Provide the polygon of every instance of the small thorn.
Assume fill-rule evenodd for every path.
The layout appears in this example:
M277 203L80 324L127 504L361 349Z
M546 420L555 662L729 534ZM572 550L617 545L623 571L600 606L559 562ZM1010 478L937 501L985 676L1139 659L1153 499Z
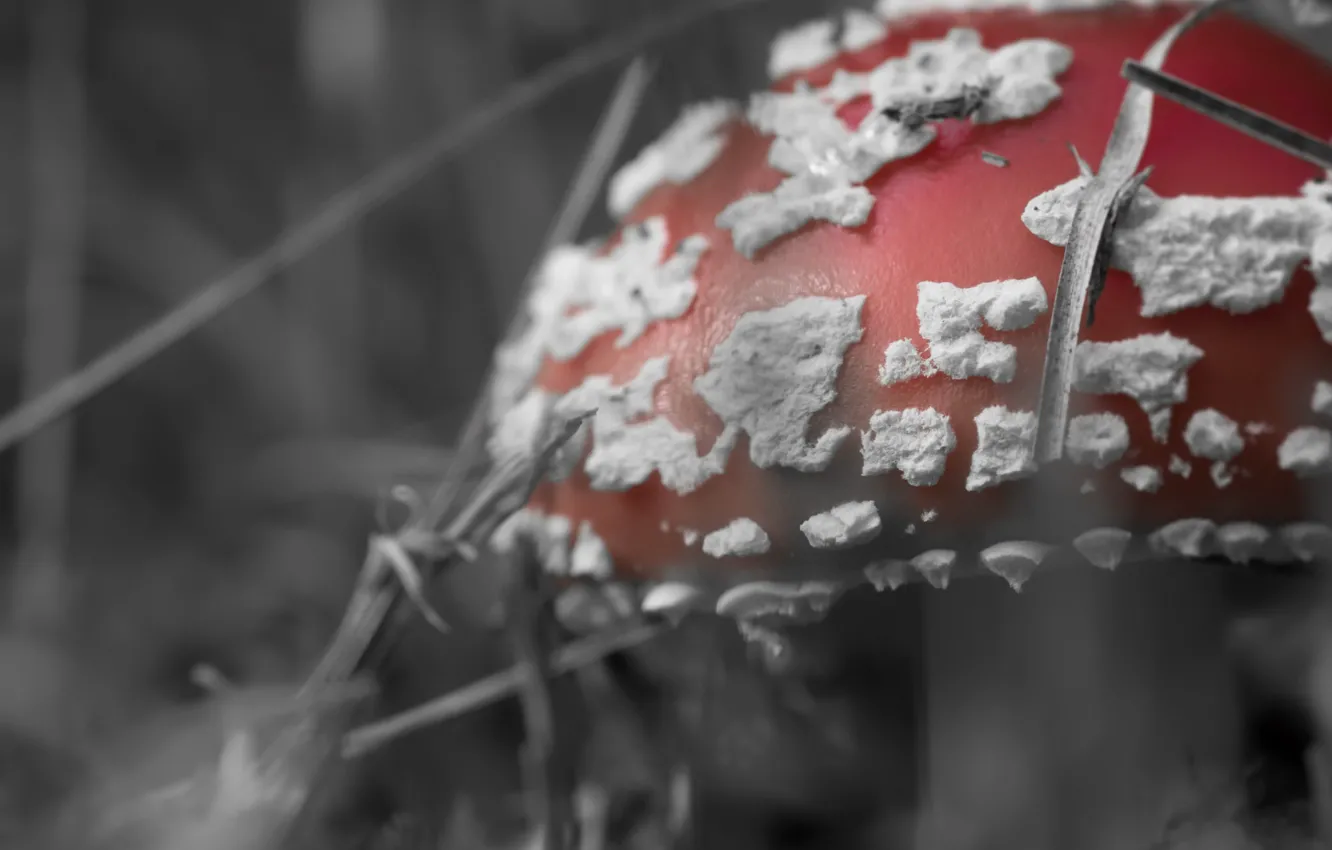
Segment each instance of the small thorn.
M1090 179L1095 176L1092 167L1083 158L1075 146L1070 142L1068 147L1074 158L1077 165L1080 176L1084 178Z

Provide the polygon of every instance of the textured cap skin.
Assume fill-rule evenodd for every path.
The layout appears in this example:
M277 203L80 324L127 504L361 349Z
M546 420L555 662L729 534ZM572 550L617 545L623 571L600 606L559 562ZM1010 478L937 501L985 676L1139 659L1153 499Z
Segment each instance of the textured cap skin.
M1037 15L1023 10L940 15L892 22L886 40L777 84L788 91L797 77L824 86L836 68L865 72L922 39L940 39L953 27L973 27L991 49L1022 39L1050 39L1073 50L1072 64L1057 78L1063 95L1031 118L982 125L954 119L937 124L938 138L921 152L887 164L865 183L876 199L863 227L812 223L745 259L714 221L722 210L751 191L771 192L785 176L767 163L771 140L736 118L727 125L721 154L693 180L651 190L623 223L628 226L664 215L671 247L697 233L709 241L694 273L698 292L684 315L650 323L631 344L619 348L616 333L602 334L567 362L546 361L537 378L539 388L558 395L599 374L625 384L653 357L670 355L670 369L654 395L655 412L696 435L701 455L722 432L722 422L693 386L742 315L806 297L866 298L861 313L862 337L849 347L838 375L836 401L812 417L809 441L836 424L854 429L822 473L753 466L744 434L731 452L724 472L685 496L665 488L655 474L628 491L594 491L581 468L560 482L541 485L533 506L595 527L621 575L658 576L682 566L803 573L862 566L877 557L909 558L932 547L980 549L1003 540L1042 540L1064 546L1087 529L1116 526L1146 533L1183 517L1273 525L1315 518L1306 478L1278 466L1278 446L1295 427L1320 425L1308 399L1316 378L1332 378L1332 353L1307 309L1315 278L1301 262L1279 304L1240 316L1209 305L1144 319L1142 293L1127 273L1113 269L1085 340L1108 342L1166 332L1190 341L1204 354L1188 371L1187 397L1173 407L1167 442L1155 442L1142 407L1130 396L1074 393L1070 414L1117 413L1128 424L1129 449L1122 461L1100 469L1063 463L1024 479L968 491L978 414L994 405L1035 410L1049 314L1020 330L981 333L1016 348L1016 371L1010 384L938 373L883 387L877 378L888 344L906 338L928 357L917 314L918 283L938 280L965 288L984 282L1036 277L1052 303L1063 250L1029 231L1021 216L1031 199L1078 176L1069 143L1093 164L1099 161L1126 84L1118 75L1123 61L1140 55L1185 9L1124 7ZM1324 138L1332 135L1332 68L1255 24L1221 14L1181 38L1164 69ZM1298 197L1300 186L1320 176L1315 168L1159 98L1143 164L1155 168L1147 185L1157 196ZM912 487L898 472L862 476L860 436L874 411L933 408L948 415L957 441L936 484ZM852 500L875 500L884 531L863 547L818 553L805 542L799 526L812 515ZM1207 472L1213 461L1192 455L1184 431L1194 413L1211 408L1250 428L1224 488ZM773 541L761 556L717 560L684 543L683 528L707 534L742 516L756 521ZM1156 493L1139 492L1120 479L1120 468L1147 465L1167 470L1172 454L1192 465L1191 475L1167 474ZM842 116L857 121L867 108L863 100L843 107ZM1000 168L981 157L988 150L1010 161Z

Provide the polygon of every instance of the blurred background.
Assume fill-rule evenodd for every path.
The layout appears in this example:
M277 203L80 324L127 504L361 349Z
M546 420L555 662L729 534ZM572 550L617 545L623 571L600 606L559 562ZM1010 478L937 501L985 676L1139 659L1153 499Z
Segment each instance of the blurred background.
M426 489L439 478L521 285L623 66L617 64L580 80L503 124L177 345L0 459L0 557L5 621L0 643L0 818L35 819L78 774L69 765L160 713L205 695L191 671L203 663L240 686L284 683L300 675L324 647L343 609L380 499L398 482ZM3 0L0 4L0 404L10 408L154 319L312 214L337 191L561 57L662 12L701 4L695 0ZM807 17L853 5L835 0L765 0L723 14L651 50L658 69L621 155L623 161L660 133L686 102L760 88L771 35ZM422 639L400 699L409 705L496 667L505 651L491 636ZM494 746L506 766L518 732L502 717L469 739L476 752L441 743L448 782L485 784ZM584 237L610 227L599 201ZM511 764L493 787L512 789Z

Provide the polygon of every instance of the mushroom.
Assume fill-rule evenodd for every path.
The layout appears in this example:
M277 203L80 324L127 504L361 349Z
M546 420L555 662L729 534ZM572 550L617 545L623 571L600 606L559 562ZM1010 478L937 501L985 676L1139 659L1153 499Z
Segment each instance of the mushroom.
M1074 211L1087 177L1068 150L1099 153L1125 87L1118 70L1185 12L1168 4L1038 14L1007 10L899 16L879 31L858 11L848 50L832 25L802 25L776 41L773 63L784 76L745 106L715 102L687 109L662 140L626 165L611 185L621 227L605 245L562 247L547 259L528 309L529 332L503 350L491 448L498 455L530 444L550 416L596 411L522 518L550 569L578 576L684 581L722 593L739 582L847 579L888 558L942 587L950 570L997 573L1015 586L1074 552L1101 568L1148 555L1306 560L1332 550L1332 536L1306 486L1332 469L1327 382L1332 372L1332 212L1328 184L1313 167L1169 103L1158 104L1144 160L1154 171L1121 215L1112 237L1109 278L1077 350L1064 460L1038 468L1031 452L1049 312ZM1222 14L1180 40L1167 70L1320 135L1332 135L1332 70L1253 23ZM986 163L990 152L1010 161L1002 170Z
M1119 214L1108 250L1109 276L1078 342L1062 460L1038 464L1033 449L1050 314L1075 211L1090 174L1076 151L1098 159L1126 88L1119 71L1188 11L1175 4L948 2L880 3L880 19L802 26L777 41L770 68L777 82L745 104L689 109L646 156L632 160L611 205L620 227L605 244L559 249L548 258L528 305L528 332L500 352L491 452L527 451L551 420L595 411L530 504L507 528L530 531L549 570L672 588L648 595L652 612L687 605L741 618L747 636L781 647L767 627L774 618L803 623L828 609L846 584L893 588L918 579L960 600L979 598L965 575L996 575L1006 595L1080 563L1117 586L1116 616L1145 605L1113 572L1132 560L1306 562L1332 557L1332 533L1317 486L1332 467L1332 180L1311 166L1171 103L1157 103L1143 162L1153 171ZM1332 136L1332 68L1255 23L1222 12L1181 39L1165 66L1169 72L1322 137ZM935 753L978 751L966 734L994 725L993 741L1017 741L1018 702L980 717L980 702L958 691L932 698L953 704L954 737ZM927 642L951 628L955 656L983 665L972 630L996 622L974 614L1011 604L986 597L983 609L960 602L938 619ZM1105 779L1107 794L1129 793L1142 767L1116 763ZM1086 636L1093 625L1054 605L1044 624ZM1112 658L1089 655L1086 663L1116 682ZM1207 617L1190 610L1179 615L1205 634ZM1065 716L1068 735L1091 733ZM1176 603L1155 599L1155 617ZM1161 649L1177 660L1187 645Z

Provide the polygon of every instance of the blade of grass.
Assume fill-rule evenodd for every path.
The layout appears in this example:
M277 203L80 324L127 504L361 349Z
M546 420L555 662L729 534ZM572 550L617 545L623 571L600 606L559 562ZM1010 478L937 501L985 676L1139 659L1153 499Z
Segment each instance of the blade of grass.
M639 56L624 72L593 134L593 142L586 150L559 210L519 291L518 302L520 306L506 334L506 339L511 339L524 320L522 306L531 290L545 258L556 246L576 240L620 150L653 76L654 65ZM484 437L489 398L495 370L492 361L483 379L480 395L470 412L457 446L454 459L421 518L422 528L433 528L452 508L461 492L461 484L480 454L481 443Z
M272 278L276 274L414 183L446 157L479 140L514 113L532 107L568 84L640 51L643 47L677 34L720 13L765 0L712 0L683 10L654 17L627 32L613 34L519 82L463 119L334 196L328 203L306 221L282 234L271 246L223 276L204 286L196 295L43 393L0 419L0 451L10 447L122 379L127 374L181 340Z
M623 74L594 134L594 139L577 172L560 213L546 238L547 245L569 240L580 228L621 144L649 80L649 66L640 60L633 63ZM400 596L398 585L380 583L377 561L372 551L362 569L362 580L326 653L305 685L310 689L349 673L362 661L385 621L390 617ZM463 488L471 460L456 452L430 505L409 531L414 535L412 549L426 544L436 535L434 528L452 507ZM482 495L452 523L446 535L458 540L459 530L468 528L478 512L475 503L481 504L480 512L494 511L495 491L512 485L502 469L481 484ZM493 367L487 371L481 399L474 405L460 445L474 455L484 434L486 400ZM535 265L523 286L527 290L536 272ZM537 265L548 248L544 246Z

